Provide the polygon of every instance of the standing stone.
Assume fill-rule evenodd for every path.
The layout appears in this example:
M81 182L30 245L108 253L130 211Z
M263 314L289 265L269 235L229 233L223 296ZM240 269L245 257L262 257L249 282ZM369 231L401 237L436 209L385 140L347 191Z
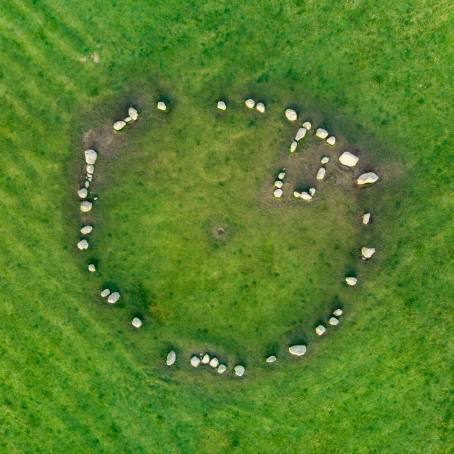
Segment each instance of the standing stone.
M275 187L280 189L281 188L283 187L283 182L280 180L276 180L274 183L274 185Z
M96 268L94 264L89 264L88 267L88 271L91 272L91 273L96 272Z
M345 277L345 282L350 286L356 286L358 281L356 277L349 276L351 277Z
M217 368L219 364L219 360L215 357L214 357L212 358L211 358L209 363L210 367L215 368Z
M254 108L256 103L255 102L253 99L250 98L245 100L245 104L247 108L252 109Z
M172 350L167 354L166 361L166 365L168 366L172 366L176 361L176 352L173 350Z
M86 180L84 183L84 187L88 189L90 186L90 181Z
M331 159L327 156L323 156L321 159L321 164L327 164L330 160Z
M337 308L337 309L333 311L333 315L337 317L339 317L343 315L343 310L341 308Z
M331 326L337 326L339 323L339 319L335 317L331 317L328 322Z
M107 302L110 304L115 304L120 298L120 293L118 292L112 292L108 297Z
M326 139L326 140L329 145L334 146L336 142L336 138L333 136L331 136Z
M88 175L92 176L94 173L95 168L94 165L90 164L87 164L86 167L86 171L87 175Z
M84 155L86 164L90 164L93 165L96 163L97 157L97 153L95 150L91 149L88 149L84 151Z
M316 131L316 136L321 139L326 139L328 137L328 133L325 129L321 128L318 128Z
M320 167L317 172L316 177L316 179L321 181L322 180L325 178L326 170L324 167Z
M128 110L128 115L132 121L136 121L137 120L139 115L137 109L131 106Z
M362 222L364 225L368 225L370 222L371 218L371 214L372 213L368 212L364 214L363 214L362 218Z
M226 373L224 372L227 370L227 366L223 364L219 364L218 369L217 367L217 372L220 374Z
M369 259L375 254L376 250L375 248L363 247L361 249L361 254L363 259Z
M80 229L80 233L84 235L87 235L91 233L93 229L93 226L89 225L85 225Z
M305 136L307 132L307 130L303 127L301 128L299 128L296 134L295 139L297 141L298 141L302 140Z
M315 329L316 334L320 336L324 335L326 331L326 327L323 325L318 325Z
M120 131L126 126L126 122L123 120L118 120L120 121L116 121L113 125L113 129L116 131Z
M202 358L201 363L205 365L208 364L209 364L210 358L209 354L205 353L203 357Z
M290 146L290 152L292 153L296 150L297 146L298 145L296 141L292 141L291 145Z
M220 110L225 111L227 107L225 102L221 100L220 99L217 103L217 108Z
M298 116L296 111L292 109L289 108L285 110L285 115L287 119L288 120L292 122L296 121Z
M141 319L137 317L134 317L131 322L132 326L137 329L142 327L143 323Z
M234 372L236 376L241 377L244 375L245 371L245 367L241 365L236 365L234 368Z
M157 105L157 109L162 111L166 111L167 110L167 106L165 102L163 101L158 101Z
M78 196L80 199L84 199L87 198L88 194L88 190L86 188L82 188L77 191Z
M303 129L304 127L307 131L311 130L312 127L311 122L307 121L306 121L302 123Z
M276 361L277 359L275 355L271 355L266 358L266 363L272 363Z
M256 106L256 110L260 113L265 113L266 109L265 104L262 102L258 102Z
M309 188L309 194L312 196L314 196L316 192L316 189L314 187L310 187L312 188Z
M201 361L199 357L195 355L193 355L190 360L190 363L192 367L198 367L200 365Z
M350 152L346 151L339 156L339 160L342 165L349 167L355 167L359 160L359 157Z
M359 176L357 180L357 184L360 185L372 184L378 181L379 177L376 173L372 172L368 172Z
M285 171L281 171L278 175L278 179L283 180L285 178L286 174L286 172Z
M81 239L77 244L77 248L80 250L87 250L89 246L89 244L87 240L85 239Z
M100 294L101 296L101 297L105 298L111 294L110 289L106 288L102 290Z
M275 198L281 198L283 194L283 190L279 188L278 188L274 190L273 194Z
M305 345L301 344L297 344L289 347L289 353L295 356L302 356L306 354L307 348Z

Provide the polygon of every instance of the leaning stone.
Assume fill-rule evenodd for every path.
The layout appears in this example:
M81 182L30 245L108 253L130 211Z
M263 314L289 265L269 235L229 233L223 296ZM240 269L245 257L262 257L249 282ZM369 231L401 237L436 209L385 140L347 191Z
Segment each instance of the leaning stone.
M81 212L87 212L91 211L92 207L92 202L84 200L84 201L81 202L80 209Z
M173 350L172 350L167 354L166 361L166 365L168 366L172 366L176 361L176 352Z
M316 191L316 189L312 187L310 188L309 189L309 194L312 196L314 196Z
M330 158L326 156L323 156L321 159L321 164L327 164L330 160Z
M139 115L137 109L131 106L128 110L128 116L132 119L130 120L135 121L137 120Z
M326 140L328 144L334 146L336 142L336 138L333 136L331 136L326 139Z
M292 141L291 145L290 146L290 152L292 153L296 150L297 146L297 142L296 141Z
M301 198L301 193L297 191L294 191L293 194L294 197L297 198Z
M102 290L100 294L101 296L101 297L105 298L111 294L110 289L105 288L105 289Z
M203 357L202 358L201 363L207 365L205 364L209 364L210 358L209 354L205 353Z
M283 190L279 188L278 188L274 190L273 194L275 198L281 198L283 194Z
M364 225L368 225L370 222L371 217L371 213L369 212L364 214L363 214L362 218L362 222Z
M289 353L296 356L302 356L306 353L307 349L307 347L306 346L301 344L302 345L293 345L289 347Z
M307 192L304 191L300 193L300 198L306 201L311 201L312 199L312 195Z
M199 357L195 355L193 355L190 360L190 363L192 367L198 367L200 365L201 361Z
M123 119L126 123L130 123L132 120L133 119L129 116L128 116Z
M321 128L318 128L316 131L316 136L321 139L326 139L328 137L328 133L325 129Z
M297 118L298 116L296 111L292 109L289 108L285 110L285 115L288 120L292 122L297 120Z
M234 368L234 372L236 376L240 377L244 375L245 371L245 367L241 365L236 365Z
M167 106L165 102L163 101L159 101L157 104L157 109L162 111L166 111L167 110Z
M350 276L345 278L345 282L350 286L356 286L358 281L356 277L355 277Z
M88 194L88 190L86 188L82 188L78 190L77 193L80 199L84 199L87 198Z
M281 188L283 187L283 182L280 180L276 180L274 183L274 185L275 187L280 189Z
M343 315L343 310L341 308L337 308L337 309L333 311L333 315L337 317L339 317Z
M339 157L340 164L350 167L354 167L358 163L359 159L358 157L350 152L346 151L347 152L343 152Z
M303 121L302 127L306 129L307 131L311 130L312 127L311 122L307 121L305 121L304 123Z
M217 103L217 108L220 110L225 111L227 107L225 102L221 100L220 99Z
M376 250L375 248L363 247L361 249L361 255L363 259L369 259L375 254Z
M317 172L316 177L317 180L323 180L325 178L326 170L324 167L320 167Z
M107 302L110 304L115 304L120 298L120 293L118 292L112 292L108 297Z
M214 357L210 359L209 365L213 368L217 368L219 364L219 360L215 357Z
M91 233L93 229L93 226L89 225L85 225L80 229L80 233L84 235L87 235Z
M265 104L262 102L258 102L256 105L256 110L260 113L265 113L266 109Z
M245 100L245 104L247 108L252 109L254 108L256 103L255 102L253 99L249 98L250 99Z
M224 372L227 370L227 366L223 364L219 364L218 369L217 367L217 372L220 374L226 373Z
M376 173L372 172L368 172L359 176L357 180L357 184L359 185L372 184L378 181L379 177Z
M87 240L85 239L81 240L77 243L77 248L80 250L87 250L89 246L89 244Z
M285 171L281 171L278 175L278 179L283 180L285 178L286 174L286 172Z
M84 151L84 155L86 164L90 164L93 165L96 163L97 157L97 153L95 150L91 149L88 149Z
M322 325L318 325L315 329L315 331L317 335L322 336L326 331L326 327Z
M272 355L268 356L266 359L266 363L272 363L276 361L277 360L276 356Z
M335 317L331 317L328 322L331 326L337 326L339 323L339 319Z
M113 125L113 129L116 131L120 131L126 126L126 122L123 120L118 120L120 121L116 121Z
M304 138L307 132L307 130L303 127L301 128L299 128L296 134L295 139L297 141L299 141Z
M138 329L138 328L142 327L143 323L141 319L137 317L134 317L131 322L131 323L133 327Z
M96 268L94 264L89 264L88 267L88 271L92 273L92 272L96 272Z

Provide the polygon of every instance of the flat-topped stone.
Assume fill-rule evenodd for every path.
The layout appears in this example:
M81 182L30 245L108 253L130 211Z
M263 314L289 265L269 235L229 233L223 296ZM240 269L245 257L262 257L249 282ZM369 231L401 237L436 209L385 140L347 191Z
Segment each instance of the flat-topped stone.
M289 108L284 111L286 112L284 112L287 119L288 120L292 122L296 121L298 117L297 112L293 109Z
M320 167L317 172L316 177L317 180L323 180L325 178L326 170L324 167Z
M172 351L168 352L166 359L166 365L168 366L172 366L176 361L176 353L174 350L170 350Z
M367 172L360 175L357 179L357 184L360 185L372 184L378 181L379 177L376 173L372 172Z
M113 129L116 131L120 131L125 127L127 123L123 120L117 120L113 125Z
M236 365L234 368L234 372L236 376L241 377L244 375L245 371L245 367L242 365Z
M84 156L86 164L90 164L93 165L96 163L97 157L97 153L95 150L91 149L88 149L84 151Z
M192 367L198 367L200 365L201 361L199 357L195 355L193 355L190 360L190 363Z
M249 98L245 100L245 106L250 109L253 109L255 106L256 105L255 100L251 99L253 98Z
M305 136L307 132L306 128L302 127L300 128L299 128L295 136L295 141L299 141L303 139Z
M167 106L165 102L163 101L158 101L157 104L157 109L161 111L165 111L167 110Z
M225 102L221 100L220 99L217 103L217 108L220 110L225 111L227 107Z
M114 304L118 302L120 298L120 293L118 292L113 292L108 296L107 301L110 304Z
M256 110L260 113L265 113L266 109L266 107L264 103L262 102L258 102L256 105Z
M132 326L137 329L142 327L143 323L141 319L138 317L134 317L131 322Z
M358 281L356 277L348 276L350 277L346 277L345 280L346 284L350 286L356 286Z
M359 160L359 157L348 151L344 151L339 157L339 162L343 165L349 167L355 167Z
M302 356L306 354L307 349L306 345L302 344L296 344L289 347L289 353L295 356Z
M321 128L318 128L315 135L319 138L322 139L326 139L328 137L328 133L325 129Z
M375 254L376 250L375 248L369 247L365 247L365 246L361 248L361 255L363 259L369 259Z
M77 248L80 250L87 250L89 246L89 244L87 240L85 239L81 239L77 244Z
M316 334L319 336L320 336L324 335L326 331L326 327L324 325L320 324L315 329Z

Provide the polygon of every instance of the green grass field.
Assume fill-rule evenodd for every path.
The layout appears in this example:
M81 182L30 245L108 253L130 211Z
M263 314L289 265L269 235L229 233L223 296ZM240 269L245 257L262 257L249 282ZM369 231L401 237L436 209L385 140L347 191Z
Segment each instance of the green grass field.
M76 2L0 0L0 90L2 103L0 127L0 448L2 452L287 453L452 453L453 279L452 106L453 8L447 1L249 2ZM100 152L93 189L99 196L91 218L95 227L88 253L76 251L80 221L77 195L83 148L95 144ZM280 167L291 166L290 181L310 183L323 153L332 157L327 177L312 205L271 198L273 178ZM288 158L288 146L296 128L282 117L285 106L294 105L308 118L334 132L340 141L334 150L312 138L305 139L303 153ZM359 149L365 161L383 177L376 186L362 190L354 189L349 172L340 170L334 162L339 150L347 146ZM242 380L187 366L190 354L200 350L214 351L232 367L239 360L248 367ZM140 121L109 144L102 132L132 104L140 107ZM340 327L317 340L312 327L338 303L346 310ZM120 287L122 303L108 308L98 296L102 284ZM241 101L248 95L265 100L268 112L263 116L246 110ZM308 353L302 360L291 359L285 351L290 341L307 341ZM360 264L358 248L365 243L378 247L376 258ZM358 274L360 285L352 290L341 283L348 270ZM172 369L164 365L165 353L175 347L179 359ZM359 215L366 209L373 211L374 223L362 228ZM163 115L154 108L159 96L169 100L170 110ZM146 323L141 330L132 330L129 319L139 313ZM85 267L91 257L99 260L98 273L90 276ZM228 100L229 109L221 115L214 107L220 96ZM276 351L279 362L266 368L264 355ZM88 57L95 51L99 56L99 64Z

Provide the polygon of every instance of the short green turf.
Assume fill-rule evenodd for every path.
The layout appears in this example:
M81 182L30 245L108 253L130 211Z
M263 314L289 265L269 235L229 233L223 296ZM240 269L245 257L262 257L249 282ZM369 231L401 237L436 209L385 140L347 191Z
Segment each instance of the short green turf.
M214 452L393 452L443 453L452 450L452 256L452 81L452 12L448 2L188 2L13 1L0 3L1 52L0 193L0 445L3 452ZM95 227L88 254L76 250L80 221L76 191L82 163L82 149L91 140L99 141L100 156L93 190L99 195L91 219ZM289 200L274 201L271 195L273 178L280 167L290 165L289 182L310 185L321 155L331 155L327 181L317 185L317 198L311 205ZM341 142L334 150L311 137L304 140L304 151L289 159L288 146L295 129L281 114L287 105L296 105L302 114L337 134ZM348 146L360 150L364 165L376 169L383 179L375 186L358 192L349 173L333 163L338 149ZM242 380L187 366L190 353L208 348L232 365L241 360L248 368ZM139 107L141 119L109 145L100 131L124 113L129 102ZM312 327L339 303L346 312L340 328L317 340ZM108 308L98 296L102 285L117 286L123 294L120 304ZM301 340L308 344L308 356L296 362L285 353L289 342ZM241 101L250 95L267 103L265 116L246 110ZM377 246L377 255L369 264L360 263L357 250L363 243ZM346 288L341 281L350 270L359 276L359 288ZM177 366L169 370L162 363L169 348L178 352ZM144 328L135 332L128 323L135 313L144 318ZM169 101L169 112L161 113L153 107L160 96ZM370 208L374 223L362 228L359 215ZM98 271L94 277L85 270L88 258L97 258ZM222 114L214 108L219 96L228 100L228 110ZM274 352L280 359L271 367L264 367L264 355ZM97 51L100 63L83 58Z

